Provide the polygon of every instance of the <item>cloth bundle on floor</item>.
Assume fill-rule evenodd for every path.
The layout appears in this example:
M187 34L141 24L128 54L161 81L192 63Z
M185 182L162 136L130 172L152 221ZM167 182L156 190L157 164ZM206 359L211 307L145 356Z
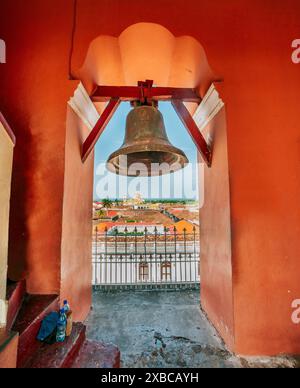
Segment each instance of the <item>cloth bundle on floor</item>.
M52 312L47 316L46 316L42 322L40 330L37 337L38 340L45 343L52 344L56 342L56 335L58 319L59 319L59 314L56 312Z

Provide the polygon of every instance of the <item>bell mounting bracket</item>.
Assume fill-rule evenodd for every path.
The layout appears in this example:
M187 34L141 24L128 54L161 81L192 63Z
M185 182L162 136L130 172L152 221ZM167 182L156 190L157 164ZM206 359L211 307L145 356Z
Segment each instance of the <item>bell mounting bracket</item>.
M188 88L158 87L154 87L153 80L139 81L137 86L98 86L90 98L94 102L108 102L108 103L92 131L84 142L82 148L82 161L85 161L93 149L97 141L105 129L111 118L122 101L128 101L133 104L137 102L143 105L151 105L156 104L160 101L170 101L174 108L193 140L205 163L210 167L212 158L212 152L210 147L202 134L193 118L184 104L184 102L191 102L200 104L202 100L196 89Z

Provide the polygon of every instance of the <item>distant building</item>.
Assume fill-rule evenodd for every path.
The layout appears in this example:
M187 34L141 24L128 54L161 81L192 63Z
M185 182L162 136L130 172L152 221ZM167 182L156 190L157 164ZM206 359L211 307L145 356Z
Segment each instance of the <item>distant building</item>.
M108 211L107 212L105 218L109 219L113 221L117 221L119 217L119 215L117 211L110 210Z
M195 229L197 226L191 222L186 220L180 220L180 221L175 223L174 226L175 228L176 226L176 231L181 234L185 232L184 231L187 233L193 233Z
M100 233L104 233L107 230L111 229L111 228L114 224L115 223L108 222L102 221L104 222L99 222L99 223L93 226L93 233L96 233L96 231Z
M142 209L140 210L148 209L149 207L147 203L146 204L141 194L138 191L133 198L129 199L124 199L123 204L124 206L131 207L136 210Z
M93 209L94 211L101 210L103 207L103 203L101 202L94 202L93 205Z

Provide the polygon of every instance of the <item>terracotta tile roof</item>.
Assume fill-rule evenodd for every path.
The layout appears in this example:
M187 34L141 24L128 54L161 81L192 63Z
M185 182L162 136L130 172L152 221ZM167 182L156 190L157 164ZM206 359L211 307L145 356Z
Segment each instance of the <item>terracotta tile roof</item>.
M118 212L114 211L107 211L107 217L112 218L117 216L118 214Z

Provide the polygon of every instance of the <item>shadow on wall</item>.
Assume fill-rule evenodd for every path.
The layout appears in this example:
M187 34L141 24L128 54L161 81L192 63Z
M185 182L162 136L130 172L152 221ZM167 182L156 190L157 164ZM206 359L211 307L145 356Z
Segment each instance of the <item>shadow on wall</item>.
M8 269L8 278L13 281L17 281L25 278L28 271L26 259L28 246L30 242L27 219L30 213L30 209L28 209L26 199L29 195L33 198L34 192L28 182L28 177L33 170L34 162L36 156L37 148L32 136L28 130L29 123L22 118L22 128L19 124L12 127L18 129L15 131L17 139L14 155L13 165L12 184L10 215L9 238ZM14 118L14 112L9 112L9 117Z

